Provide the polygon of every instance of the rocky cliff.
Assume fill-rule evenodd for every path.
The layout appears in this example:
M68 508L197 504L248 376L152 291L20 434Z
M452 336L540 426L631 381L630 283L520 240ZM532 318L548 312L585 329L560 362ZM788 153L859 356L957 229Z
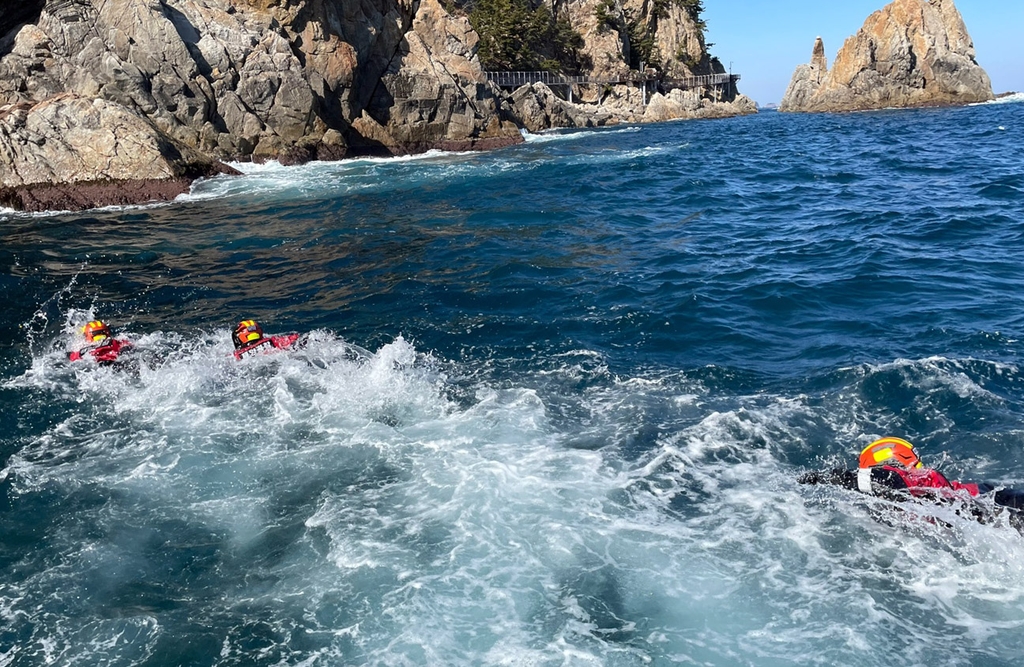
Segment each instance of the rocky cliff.
M499 115L498 91L488 84L475 57L475 36L466 19L452 17L433 0L47 0L0 9L0 102L0 113L17 108L32 118L46 110L31 111L59 95L102 101L143 122L116 126L141 131L177 163L168 169L180 175L207 173L212 160L280 159L285 162L338 158L352 152L406 153L434 148L465 149L494 147L522 141L516 126ZM23 191L34 177L60 179L61 169L32 173L10 161L0 163L0 186ZM0 137L0 155L31 155L27 125L14 123ZM109 170L90 171L84 161L76 183L103 183L119 177ZM56 159L37 152L33 159Z
M716 101L706 95L706 91L700 89L690 90L673 89L663 93L650 90L645 104L640 88L625 86L614 86L596 103L572 103L555 95L543 82L517 89L511 96L509 114L530 132L538 132L552 128L581 128L598 127L626 123L650 123L686 119L704 119L723 118L757 113L757 105L745 95L737 95L726 101Z
M459 150L492 148L522 141L517 124L536 129L730 115L755 109L730 86L680 93L667 84L674 78L724 71L705 49L700 0L549 0L549 17L568 18L579 35L586 75L628 78L641 63L655 67L658 80L649 91L655 103L649 113L637 87L592 85L573 90L590 105L573 105L538 87L510 98L486 80L478 55L479 37L456 0L343 0L26 0L0 5L0 204L17 208L84 207L172 197L187 189L193 178L232 171L221 162L276 159L288 163L366 153L399 154L435 149ZM525 120L520 106L534 115Z
M119 105L100 99L86 99L70 94L59 94L37 104L13 105L0 113L0 171L4 185L0 187L0 205L25 211L74 210L117 204L132 204L141 201L170 199L187 191L193 179L220 174L238 174L234 170L164 135L147 120Z
M716 118L757 113L756 103L738 92L733 84L680 89L680 82L693 77L727 73L720 62L709 54L705 43L703 22L700 18L701 2L693 0L580 0L562 5L551 0L551 13L564 11L583 40L582 60L588 64L581 73L597 79L649 79L646 97L637 85L586 85L573 87L574 104L556 95L549 87L539 84L517 90L511 97L509 114L522 126L532 131L554 127L578 128L623 123L658 122L681 119Z
M827 69L820 37L816 43L812 63L797 67L779 111L802 112L849 111L901 107L941 106L973 103L994 99L989 77L976 61L974 47L963 20L952 0L896 0L883 9L871 15L857 34L847 40L835 59L831 70Z
M663 78L670 79L706 74L724 70L708 53L705 42L703 21L699 18L700 3L689 0L581 0L569 3L547 0L554 13L565 12L573 28L579 32L583 40L582 59L589 64L584 73L597 78L623 77L646 66L655 68Z

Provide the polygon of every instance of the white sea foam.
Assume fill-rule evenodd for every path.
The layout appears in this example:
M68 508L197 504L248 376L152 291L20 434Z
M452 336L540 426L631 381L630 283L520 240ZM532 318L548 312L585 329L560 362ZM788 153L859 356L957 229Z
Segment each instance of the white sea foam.
M629 125L621 127L592 129L577 129L567 130L563 129L549 130L539 133L524 132L523 136L526 143L531 144L541 144L554 142L573 141L587 138L597 135L629 134L643 131L643 127L636 125Z
M995 105L1019 103L1024 102L1024 93L1015 93L986 102L978 103L971 106Z
M45 355L10 386L45 393L53 403L79 405L21 448L4 469L15 497L57 488L108 498L77 519L93 529L88 540L58 526L50 538L62 559L11 591L0 613L32 626L32 647L48 643L49 658L118 662L145 655L169 631L163 623L104 622L69 630L42 611L100 571L105 592L132 588L142 575L174 587L140 529L155 530L168 545L213 543L226 598L194 603L189 613L216 623L224 615L256 608L267 632L265 650L286 664L673 664L777 663L824 651L843 663L903 653L922 663L936 662L935 644L966 652L1019 631L1024 623L1024 541L1007 525L978 525L941 508L924 511L925 520L908 520L849 491L798 486L786 457L810 420L834 420L837 431L857 403L822 414L808 397L751 395L716 399L699 383L674 374L611 378L602 355L584 348L563 354L537 379L539 388L477 384L475 400L461 407L447 400L444 366L400 338L371 353L324 331L312 332L303 348L236 363L224 331L187 335L156 332L136 338L160 360L131 374ZM983 397L949 360L935 358L863 372L904 372L921 386ZM563 382L595 385L573 397L576 424L556 419L542 388ZM223 659L245 660L252 640L241 621L223 631ZM674 425L632 453L629 449L643 420ZM886 630L898 609L911 609L896 639ZM91 313L69 315L69 330ZM288 639L297 629L304 638L300 648ZM896 526L874 520L886 510ZM600 446L577 447L587 437ZM998 604L998 619L984 610Z

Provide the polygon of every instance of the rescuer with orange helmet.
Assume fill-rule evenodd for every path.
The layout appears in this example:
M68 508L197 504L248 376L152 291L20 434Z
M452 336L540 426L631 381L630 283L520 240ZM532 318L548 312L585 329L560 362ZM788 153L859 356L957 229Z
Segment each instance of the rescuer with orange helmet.
M68 352L68 358L73 361L78 361L83 359L92 358L101 364L111 364L118 360L120 354L132 344L126 339L119 339L114 337L109 326L101 320L93 320L86 323L80 330L85 342L81 348Z
M857 471L841 469L807 473L797 480L804 484L831 484L896 501L911 499L946 502L958 499L967 501L992 492L994 504L1012 509L1011 522L1024 533L1024 516L1016 511L1024 510L1024 491L998 487L988 483L968 483L947 479L941 472L924 464L913 444L899 437L885 437L872 442L861 451ZM971 515L981 519L988 515L979 507L972 507Z
M254 319L244 319L237 324L232 335L232 339L235 350L234 355L238 360L278 349L285 349L294 345L299 338L299 334L290 334L270 336L265 335L261 326Z

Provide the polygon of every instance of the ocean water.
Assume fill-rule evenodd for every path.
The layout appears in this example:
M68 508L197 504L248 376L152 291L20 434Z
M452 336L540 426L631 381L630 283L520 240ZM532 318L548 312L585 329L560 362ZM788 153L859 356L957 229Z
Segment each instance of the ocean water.
M983 526L942 507L888 507L852 492L796 484L805 471L854 464L859 449L880 435L902 435L950 477L1024 487L1024 103L951 109L803 116L764 113L755 117L531 136L525 144L499 151L279 167L242 165L245 177L199 182L189 196L167 205L48 215L0 214L0 665L381 665L1020 665L1024 651L1024 538L1004 520ZM65 361L79 326L94 316L106 319L135 345L134 361L120 369ZM238 363L231 357L230 328L242 317L256 317L267 331L307 333L303 347Z

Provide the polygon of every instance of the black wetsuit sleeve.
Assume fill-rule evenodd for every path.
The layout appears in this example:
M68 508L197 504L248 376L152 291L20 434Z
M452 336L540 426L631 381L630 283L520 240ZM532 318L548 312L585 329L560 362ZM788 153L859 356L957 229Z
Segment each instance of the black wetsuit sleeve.
M853 471L842 469L833 469L826 471L815 471L807 473L798 478L798 482L802 484L824 484L840 486L852 490L857 490L857 474Z
M895 490L907 490L907 485L904 479L895 471L882 468L874 468L872 471L872 483L878 485Z
M907 487L905 481L894 471L881 468L873 468L871 474L872 487L875 495L892 500L904 500L907 495ZM825 484L837 486L850 490L859 491L857 471L842 469L834 469L827 471L817 471L808 473L798 478L798 482L804 484Z

